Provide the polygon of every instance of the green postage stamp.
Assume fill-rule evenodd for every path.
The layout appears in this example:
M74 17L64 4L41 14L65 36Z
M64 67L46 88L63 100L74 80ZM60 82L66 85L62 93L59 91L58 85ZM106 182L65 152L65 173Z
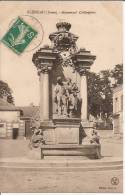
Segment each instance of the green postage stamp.
M24 50L30 43L33 39L33 38L37 36L38 32L34 29L21 18L19 16L16 21L11 27L8 31L4 36L1 41L7 46L12 49L12 50L18 54L21 54Z

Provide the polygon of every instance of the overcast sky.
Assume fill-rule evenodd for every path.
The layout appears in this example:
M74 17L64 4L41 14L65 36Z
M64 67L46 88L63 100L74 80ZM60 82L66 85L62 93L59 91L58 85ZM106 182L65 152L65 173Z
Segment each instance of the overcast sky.
M117 64L122 62L122 15L121 2L92 2L94 1L86 2L50 2L40 2L42 1L34 2L10 2L1 2L0 7L0 36L2 37L8 29L10 24L12 20L22 15L27 15L27 10L52 11L57 11L57 14L28 14L33 16L39 20L42 25L44 33L43 40L42 39L42 31L39 35L39 40L42 40L41 46L34 50L29 52L24 52L20 56L16 54L8 48L2 43L0 45L0 76L3 81L7 82L12 89L15 102L16 106L29 105L32 101L35 105L39 105L39 82L36 69L32 62L32 57L33 53L39 49L42 45L47 44L51 44L48 38L49 34L56 31L56 23L60 21L60 20L70 22L72 25L71 32L79 36L79 38L76 45L80 48L81 47L91 51L97 58L94 64L91 68L92 71L98 72L105 69L111 69ZM62 14L61 11L77 11L77 14ZM85 14L85 11L96 12L89 14ZM41 31L40 27L37 28ZM78 12L82 12L81 14Z

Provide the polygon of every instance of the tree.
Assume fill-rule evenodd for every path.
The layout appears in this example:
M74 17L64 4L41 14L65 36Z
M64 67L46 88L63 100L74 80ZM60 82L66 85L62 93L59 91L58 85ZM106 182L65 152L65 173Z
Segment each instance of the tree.
M91 72L88 73L88 107L89 113L96 117L99 115L101 115L104 119L104 117L108 118L112 113L113 108L112 105L112 91L110 77L110 71L108 70L104 70L106 71L102 71L98 74Z
M115 85L113 86L117 86L119 84L123 84L123 64L117 64L113 70L111 72L111 77L114 78L115 82Z
M110 71L108 70L103 70L98 73L100 74L97 74L93 72L88 72L88 108L89 114L91 114L96 117L100 114L103 118L107 119L112 115L113 109L113 103L112 84L112 79L116 80L115 81L115 83L114 87L118 85L123 83L123 64L117 64L114 69Z
M12 95L12 91L8 84L7 83L2 81L1 79L0 82L0 96L1 98L6 97L7 97L7 102L10 103L14 104L14 99Z
M101 92L100 77L98 74L92 72L88 72L87 78L88 80L88 108L89 114L91 114L96 117L100 114L100 106L102 102Z
M112 101L113 102L112 96L112 92L111 81L110 76L111 74L109 70L104 70L100 72L100 76L101 80L100 84L101 86L101 92L102 100L101 111L103 116L107 118L111 115L112 115L113 109Z

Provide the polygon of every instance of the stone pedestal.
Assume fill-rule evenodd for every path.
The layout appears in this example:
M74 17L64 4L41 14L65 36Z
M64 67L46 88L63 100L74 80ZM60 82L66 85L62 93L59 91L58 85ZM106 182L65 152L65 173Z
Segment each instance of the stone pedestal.
M82 121L81 124L84 129L86 136L86 137L82 139L82 143L83 145L90 144L90 141L93 129L94 129L93 122L90 122L86 120L87 121Z
M30 150L28 154L28 157L29 159L40 160L43 158L44 158L44 157L41 151L41 148L35 148L31 150Z
M48 145L61 144L79 144L79 129L80 119L54 119L53 122L47 124L43 123L41 123L41 128L43 129L44 139L46 140L46 144Z
M55 128L56 140L56 144L79 144L79 129L80 119L59 119L55 120L57 119L54 120Z

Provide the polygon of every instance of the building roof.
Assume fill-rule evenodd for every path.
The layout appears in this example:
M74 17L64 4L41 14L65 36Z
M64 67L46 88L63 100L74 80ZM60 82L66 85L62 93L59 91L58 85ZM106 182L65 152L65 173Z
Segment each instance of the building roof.
M21 111L19 107L16 107L16 106L12 104L7 102L5 99L1 98L0 99L0 111Z
M26 120L30 121L30 125L33 127L39 127L40 125L40 112L39 114L40 111L39 106L29 105L31 106L27 106L21 107L20 108L22 112L21 113L21 118L22 120Z
M36 117L37 114L38 116L39 110L39 106L23 106L25 107L19 107L21 111L22 109L23 114L22 112L22 117L25 118L32 118Z

